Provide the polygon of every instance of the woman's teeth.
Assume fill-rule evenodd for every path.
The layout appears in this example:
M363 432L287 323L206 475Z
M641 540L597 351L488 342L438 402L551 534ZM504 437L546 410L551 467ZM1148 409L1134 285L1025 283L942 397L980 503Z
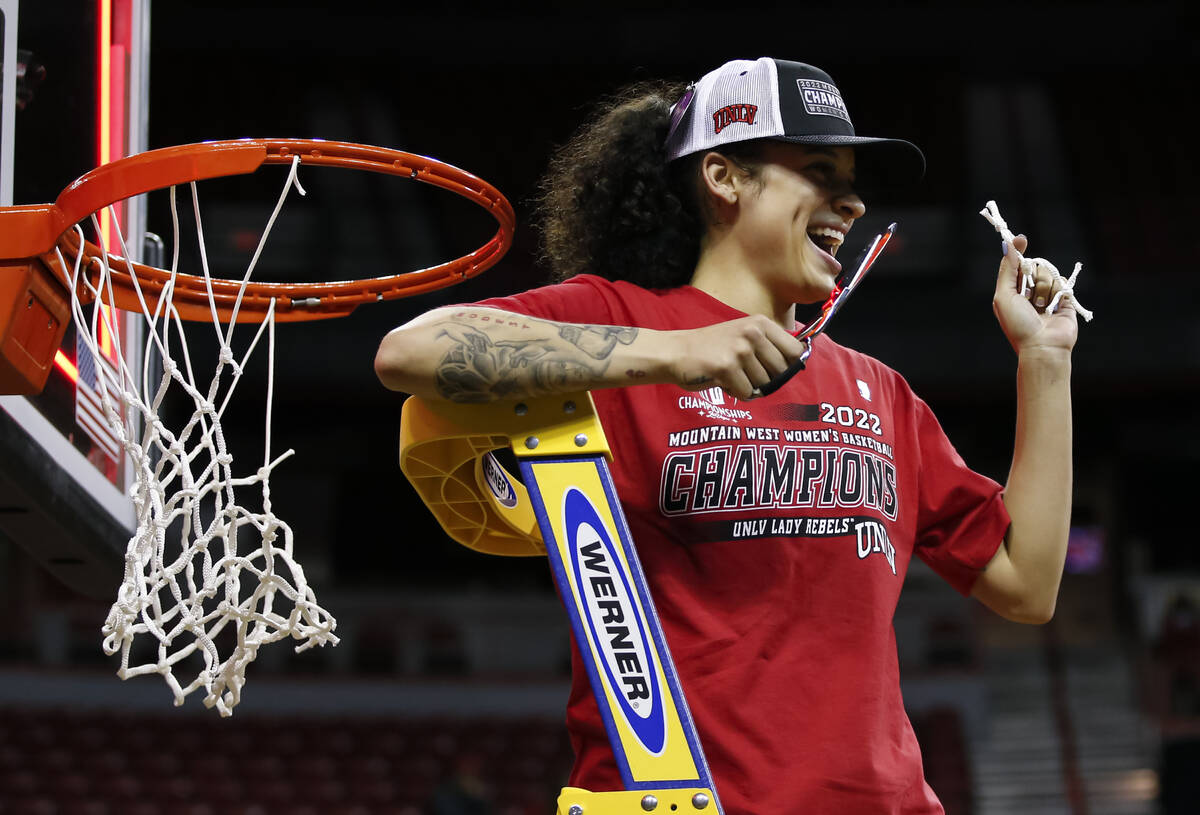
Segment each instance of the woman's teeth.
M844 239L844 235L837 230L825 227L818 227L808 231L809 238L817 245L832 256L835 256Z

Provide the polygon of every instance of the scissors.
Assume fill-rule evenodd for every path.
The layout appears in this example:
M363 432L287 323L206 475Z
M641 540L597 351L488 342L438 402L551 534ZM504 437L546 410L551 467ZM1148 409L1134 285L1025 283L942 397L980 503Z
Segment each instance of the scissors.
M805 349L799 358L769 382L753 391L752 399L769 395L777 390L799 371L803 370L812 351L815 337L824 331L829 322L864 278L894 234L896 223L892 223L872 240L862 251L852 267L847 267L837 279L835 286L816 319L792 334L806 343Z

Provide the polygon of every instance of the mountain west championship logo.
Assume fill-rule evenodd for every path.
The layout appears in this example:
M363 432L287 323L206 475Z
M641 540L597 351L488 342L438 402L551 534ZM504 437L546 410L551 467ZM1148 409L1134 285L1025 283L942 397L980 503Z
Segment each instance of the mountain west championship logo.
M658 682L657 663L647 630L636 608L633 592L612 540L599 513L582 491L573 487L566 491L563 501L563 520L569 561L584 609L583 624L587 627L596 664L603 672L623 717L645 750L654 755L662 754L667 740L663 690Z
M678 407L683 410L695 410L702 417L737 423L741 420L749 420L753 418L750 411L733 407L739 402L736 397L729 396L719 387L715 387L681 396L678 401Z
M847 124L852 124L842 97L837 87L830 83L811 79L797 79L797 83L806 111L811 115L818 115L831 116L844 120Z
M745 103L724 106L713 113L714 133L719 133L725 128L735 123L743 123L749 126L754 126L758 108L754 105Z
M747 444L721 444L671 452L664 458L659 507L666 516L721 512L751 512L763 509L840 509L863 508L877 511L891 521L897 518L899 503L896 466L884 456L869 451L831 447Z

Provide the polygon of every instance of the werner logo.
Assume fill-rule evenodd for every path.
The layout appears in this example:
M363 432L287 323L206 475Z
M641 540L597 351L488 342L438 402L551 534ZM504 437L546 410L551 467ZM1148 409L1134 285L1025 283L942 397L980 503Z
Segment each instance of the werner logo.
M648 634L636 610L633 592L620 563L617 551L596 508L582 491L570 487L563 498L563 518L568 554L576 583L585 608L583 621L589 631L598 663L617 699L620 711L642 745L651 754L660 755L665 747L666 733L663 697Z
M517 495L512 486L508 475L497 461L492 453L488 453L483 456L482 464L485 483L500 504L505 507L511 509L517 505L518 500Z

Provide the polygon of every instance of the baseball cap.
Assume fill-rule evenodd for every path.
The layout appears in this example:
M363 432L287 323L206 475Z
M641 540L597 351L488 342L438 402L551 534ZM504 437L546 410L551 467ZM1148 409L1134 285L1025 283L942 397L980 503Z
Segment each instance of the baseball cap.
M673 108L671 128L666 141L668 161L728 144L755 139L770 139L809 145L855 146L859 175L867 175L872 183L902 185L916 182L924 175L925 159L920 149L906 140L857 136L841 93L827 72L805 63L763 57L756 60L732 60L695 82Z

